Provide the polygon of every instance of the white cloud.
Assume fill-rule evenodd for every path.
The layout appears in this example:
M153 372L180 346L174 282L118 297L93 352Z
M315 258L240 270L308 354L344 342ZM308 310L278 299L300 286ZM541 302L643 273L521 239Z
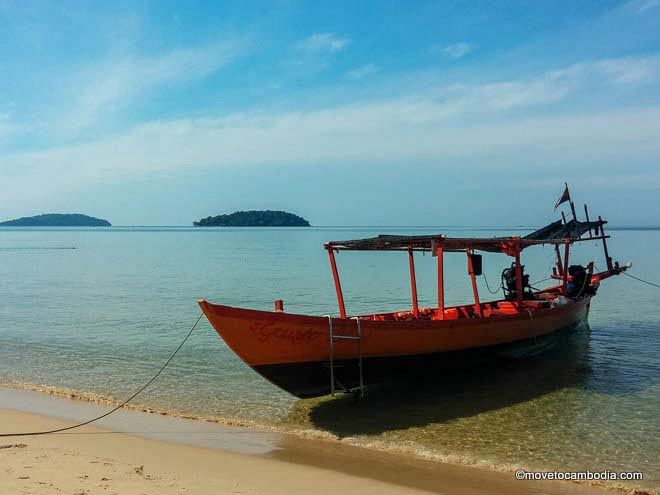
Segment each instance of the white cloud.
M465 42L459 42L461 43L452 44L445 47L442 51L443 55L449 58L453 59L457 59L461 58L471 52L472 52L474 47L470 44Z
M12 127L12 117L10 113L0 113L0 136L11 131Z
M58 111L56 126L68 130L78 130L92 124L100 117L121 108L128 106L135 98L144 96L147 92L169 84L176 84L208 76L216 71L235 57L238 50L237 44L233 42L220 42L192 49L176 50L160 55L144 55L126 54L119 56L114 56L74 73L67 84L61 99L67 102L67 109Z
M348 45L350 41L348 38L340 37L332 33L317 33L306 38L299 42L297 46L300 50L312 53L313 52L338 52L342 50Z
M652 83L660 78L660 55L656 57L611 59L579 63L557 70L553 70L526 80L484 84L473 86L453 86L455 100L469 101L474 109L486 108L505 109L558 102L573 94L587 90L593 91L613 86L634 86Z
M440 166L452 167L456 160L468 157L489 166L505 167L537 162L572 163L619 160L629 162L655 161L660 154L660 106L538 115L532 111L535 106L552 104L591 89L594 82L613 87L658 79L659 58L597 61L579 64L524 80L477 85L451 85L395 97L306 111L239 113L228 116L151 122L135 126L118 135L80 145L11 154L0 154L0 196L3 202L15 201L26 191L45 191L87 187L96 183L137 179L154 174L183 173L189 170L270 164L357 164L436 163ZM642 79L628 75L638 74L640 67L653 68ZM530 109L524 116L510 112Z
M638 12L641 13L647 10L660 6L660 0L647 0L638 8Z
M292 77L295 79L308 78L326 70L332 65L333 56L345 48L349 43L349 39L340 37L332 33L316 33L298 42L293 48L290 58L284 61L283 65L287 68L288 77Z
M620 85L626 85L643 84L653 82L660 71L660 61L656 58L646 58L644 59L619 59L603 61L595 64L595 68L607 77L611 78L614 82Z
M373 63L368 63L368 64L358 67L346 73L346 76L351 79L359 79L378 72L382 69L379 66Z
M475 162L484 162L479 168L499 167L503 170L526 163L561 163L567 166L584 161L635 161L654 160L660 152L660 107L612 111L588 114L458 124L443 114L443 104L426 100L414 101L400 100L355 105L304 113L264 114L241 114L217 119L187 119L138 125L121 135L101 141L69 147L0 157L1 168L10 167L19 173L4 178L0 186L1 202L17 201L29 191L61 194L72 189L84 189L95 184L137 179L174 172L182 173L201 168L219 168L271 164L365 164L436 163L451 170L456 161L468 157Z
M2 155L2 148L8 145L10 145L15 136L26 133L30 131L34 131L34 129L22 124L16 122L13 114L8 112L0 113L0 159ZM0 166L0 171L2 170Z

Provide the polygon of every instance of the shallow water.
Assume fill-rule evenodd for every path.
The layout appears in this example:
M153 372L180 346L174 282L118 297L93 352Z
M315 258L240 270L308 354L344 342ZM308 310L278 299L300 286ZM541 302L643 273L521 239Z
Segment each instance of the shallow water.
M356 408L348 398L299 401L272 386L241 363L204 321L173 363L138 401L149 406L199 415L250 420L286 429L323 431L355 443L405 450L441 459L503 467L514 465L550 469L632 470L645 472L644 486L657 486L660 452L660 290L623 276L605 282L592 305L589 329L563 347L536 360L462 372L417 383L373 389ZM382 232L407 234L441 232L456 236L506 234L502 231L435 228L190 229L186 228L32 229L0 229L0 382L71 389L118 399L127 396L154 373L189 328L198 313L197 298L251 308L272 309L274 299L283 299L288 312L320 314L338 311L323 241L370 236ZM410 305L406 256L399 253L340 253L338 260L349 313L404 309ZM633 274L654 281L660 280L660 261L656 254L660 231L614 231L608 247L616 259L634 261ZM472 298L463 255L446 256L447 303L468 302ZM419 255L416 260L421 305L434 304L435 258ZM533 281L545 278L553 262L553 250L540 248L525 253L524 261ZM492 289L498 284L500 271L511 261L503 256L485 255L483 268ZM601 249L586 243L573 251L572 260L604 266ZM482 277L479 283L483 300L488 294Z

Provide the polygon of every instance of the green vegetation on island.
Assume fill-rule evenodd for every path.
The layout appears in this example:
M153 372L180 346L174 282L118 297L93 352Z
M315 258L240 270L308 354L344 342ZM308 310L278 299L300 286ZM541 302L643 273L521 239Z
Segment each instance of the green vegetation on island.
M309 227L310 225L307 220L297 215L283 211L260 210L254 211L239 211L229 214L207 217L193 223L194 226L203 227L213 227L217 226L230 227Z
M81 214L43 214L35 216L20 218L3 222L0 222L0 226L31 227L109 227L112 225L106 220L97 218Z

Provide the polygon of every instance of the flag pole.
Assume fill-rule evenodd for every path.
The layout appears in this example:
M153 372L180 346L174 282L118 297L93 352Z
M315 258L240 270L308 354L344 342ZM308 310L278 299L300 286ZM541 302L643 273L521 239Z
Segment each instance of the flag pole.
M589 217L587 204L585 202L584 206L584 210L587 224L588 223L590 222ZM591 228L589 228L589 233L590 237L593 237ZM597 236L597 231L596 234Z
M577 223L578 220L576 214L575 208L574 204L572 200L569 201L569 202L573 218Z
M576 222L578 221L577 218L574 203L571 197L570 196L570 192L566 181L565 184L566 191L569 191L568 195L569 201L569 203L571 210L573 218Z

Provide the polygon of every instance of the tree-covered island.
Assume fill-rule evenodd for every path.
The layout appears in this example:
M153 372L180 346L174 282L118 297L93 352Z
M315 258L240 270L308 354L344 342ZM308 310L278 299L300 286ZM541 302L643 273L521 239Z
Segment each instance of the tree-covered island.
M309 227L310 223L305 219L297 215L283 211L261 210L253 210L251 211L238 211L233 213L203 218L198 221L193 222L193 226L204 227L214 227L218 226L229 227Z
M37 216L27 217L23 217L3 222L0 222L0 226L27 227L110 227L111 223L106 220L93 217L81 214L42 214Z

